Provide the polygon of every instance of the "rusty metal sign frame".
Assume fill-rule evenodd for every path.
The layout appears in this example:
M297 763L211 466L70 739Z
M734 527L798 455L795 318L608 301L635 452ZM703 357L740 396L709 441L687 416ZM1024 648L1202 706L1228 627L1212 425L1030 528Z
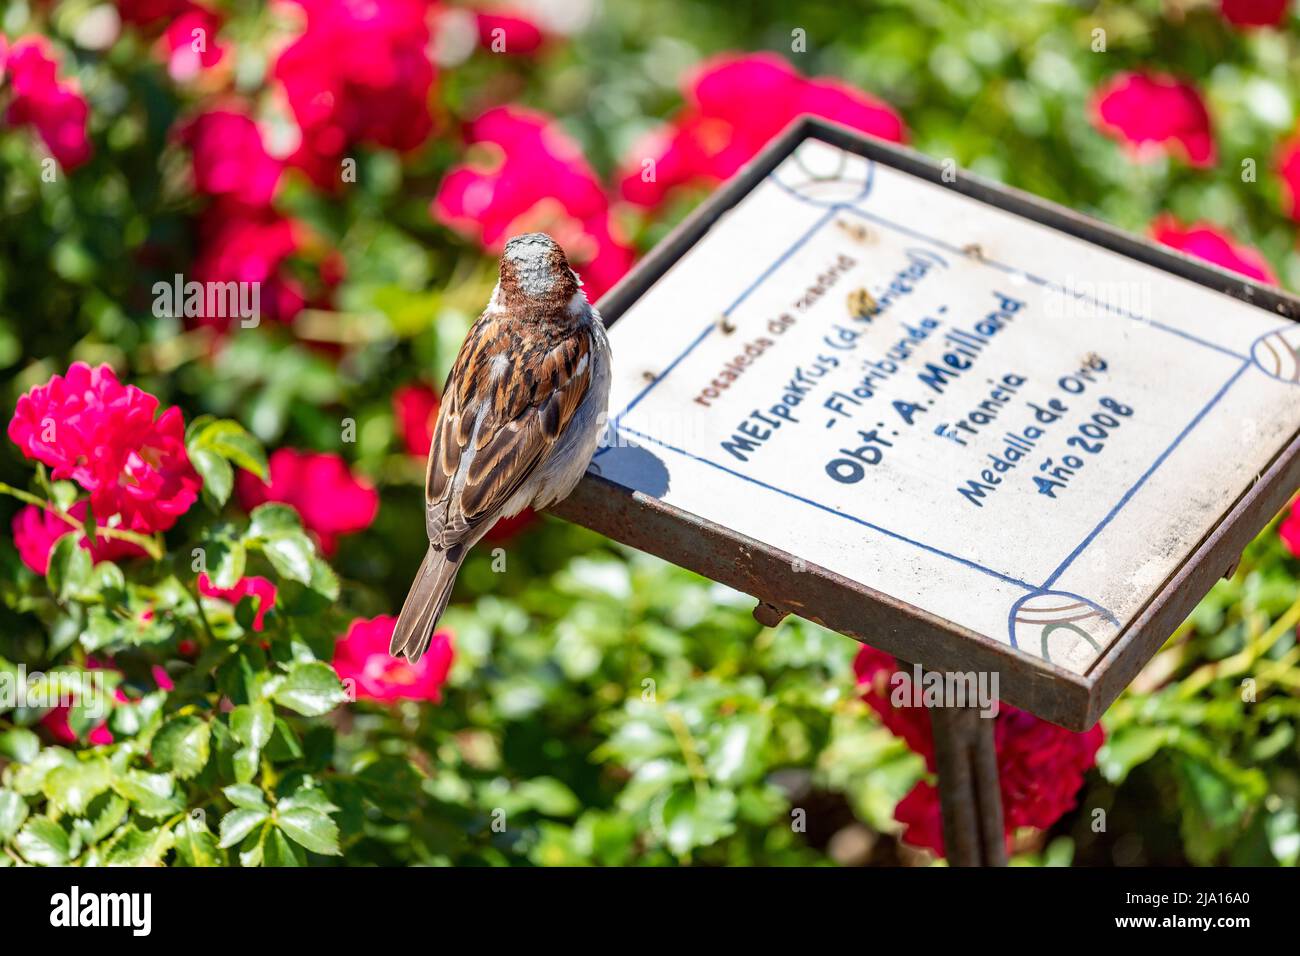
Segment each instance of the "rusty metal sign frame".
M900 600L640 492L632 491L589 471L572 495L549 510L557 515L753 596L759 602L754 615L764 624L774 624L787 614L798 615L931 670L997 672L1002 699L1071 730L1089 729L1220 577L1232 570L1244 548L1300 487L1300 435L1298 431L1238 500L1225 504L1225 513L1085 674L1079 674L1028 655ZM1125 232L1038 197L959 171L945 178L940 162L811 116L800 117L737 174L692 212L598 303L609 326L803 141L812 137L1238 299L1294 322L1300 321L1300 299Z

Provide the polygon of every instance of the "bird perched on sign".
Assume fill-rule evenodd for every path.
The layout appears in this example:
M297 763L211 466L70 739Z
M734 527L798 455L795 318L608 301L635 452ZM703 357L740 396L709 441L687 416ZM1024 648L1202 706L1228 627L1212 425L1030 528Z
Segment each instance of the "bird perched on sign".
M485 310L471 328L450 371L436 423L426 471L425 500L428 549L400 613L390 644L390 653L416 663L429 645L434 627L445 610L458 571L468 551L500 518L515 515L526 507L540 509L568 496L587 469L603 430L610 386L610 350L600 315L588 301L560 246L545 234L533 233L515 237L505 245L497 285Z

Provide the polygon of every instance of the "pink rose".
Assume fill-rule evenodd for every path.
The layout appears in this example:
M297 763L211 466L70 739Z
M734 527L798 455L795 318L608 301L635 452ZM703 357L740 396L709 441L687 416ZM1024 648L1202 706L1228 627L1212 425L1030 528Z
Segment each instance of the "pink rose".
M252 627L255 632L263 632L265 616L275 603L277 595L277 589L274 583L265 577L255 576L247 576L240 578L233 587L224 589L214 586L206 572L200 575L197 582L199 592L206 596L219 598L237 606L244 597L252 597L255 601L255 613Z
M270 208L254 209L234 203L219 202L204 213L199 224L199 250L193 265L194 278L200 282L226 283L230 281L259 284L259 318L289 323L305 305L305 298L300 286L283 267L286 259L300 248L300 228L296 222L281 216ZM226 328L234 320L230 317L204 315L198 319L199 323Z
M1281 180L1288 214L1292 219L1300 221L1300 132L1298 132L1280 146L1277 158L1277 170Z
M57 77L57 63L47 41L42 36L19 39L6 54L5 64L12 96L7 115L8 122L15 126L32 125L60 166L70 171L88 161L94 151L88 135L89 107L74 81L60 81Z
M810 113L889 141L904 142L907 136L902 119L886 104L853 87L833 79L805 79L779 56L764 53L749 55L723 54L692 71L684 85L685 108L665 127L651 134L628 158L622 182L623 197L641 206L656 206L677 186L699 182L714 184L731 176L801 113ZM655 176L648 182L642 175L647 159L655 163Z
M1095 92L1092 102L1094 124L1104 133L1126 144L1140 157L1159 150L1180 152L1192 166L1207 167L1214 165L1216 153L1209 114L1200 95L1194 87L1167 75L1135 73L1119 73Z
M184 425L180 410L172 407L156 418L158 399L134 386L123 386L107 364L94 369L83 363L73 363L65 377L56 375L45 385L35 387L20 397L7 433L26 456L48 465L55 480L73 479L90 493L92 513L106 522L119 515L121 528L147 534L169 529L196 500L201 482L189 461L184 444Z
M48 509L28 504L13 517L12 526L15 545L24 564L37 574L47 574L50 553L56 542L74 528ZM92 547L85 535L80 536L79 543L81 548L90 552L94 562L130 557L144 556L145 552L137 544L96 533L96 546ZM78 501L67 511L71 516L84 522L88 507L86 501Z
M379 501L378 493L370 483L353 476L344 460L337 455L282 448L275 451L269 458L270 484L264 483L254 475L241 471L237 476L236 489L240 503L247 511L266 501L283 502L293 507L301 516L304 526L315 533L325 554L334 554L339 536L358 532L370 526L377 514Z
M222 60L226 48L217 42L217 37L222 21L219 15L208 9L197 4L190 4L169 23L164 33L164 41L167 47L169 72L175 80L182 81L193 79L203 70L214 66Z
M1252 247L1235 242L1231 236L1207 223L1198 223L1185 227L1172 215L1164 214L1152 224L1151 235L1159 242L1183 252L1240 273L1265 284L1278 284L1278 280L1264 256Z
M497 107L476 118L466 129L467 143L491 146L498 157L494 166L458 165L442 181L431 211L435 219L476 239L486 249L497 254L511 235L536 230L549 232L564 249L595 301L631 267L633 250L615 235L610 219L610 206L601 184L575 144L551 119L539 113L515 107Z
M480 11L475 14L480 44L486 49L510 55L526 55L536 52L542 45L544 37L539 27L524 15L505 11Z
M1279 534L1281 539L1293 556L1300 557L1300 498L1292 503L1289 514L1281 523L1279 527Z
M441 702L441 689L447 678L453 659L452 639L449 632L441 631L434 634L428 652L414 665L391 657L388 650L396 619L392 616L380 616L372 619L357 619L352 622L346 635L336 645L333 664L341 680L353 682L357 699L388 703L403 700Z
M181 136L182 141L192 149L195 188L200 193L252 207L269 206L280 178L281 164L266 152L260 130L251 118L233 109L221 108L204 113L186 127Z
M363 142L409 152L424 143L434 128L429 104L435 77L427 52L430 40L426 0L386 0L382 3L347 0L295 0L306 11L306 30L280 54L272 73L282 85L302 135L302 143L292 161L324 188L340 183L339 161L350 145Z

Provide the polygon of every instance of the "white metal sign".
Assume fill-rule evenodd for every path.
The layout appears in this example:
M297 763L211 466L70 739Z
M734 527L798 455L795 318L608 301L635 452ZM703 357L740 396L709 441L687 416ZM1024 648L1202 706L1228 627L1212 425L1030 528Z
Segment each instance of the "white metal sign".
M1300 327L1236 299L823 142L807 139L640 297L610 330L616 368L610 409L619 441L596 456L602 475L1037 657L1083 674L1300 427Z

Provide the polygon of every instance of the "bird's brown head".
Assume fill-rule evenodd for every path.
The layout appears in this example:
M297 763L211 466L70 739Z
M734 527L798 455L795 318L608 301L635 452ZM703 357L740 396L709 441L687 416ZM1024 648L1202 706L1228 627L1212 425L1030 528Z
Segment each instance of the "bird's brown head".
M528 233L513 238L506 243L500 265L500 287L505 304L566 305L579 288L579 283L559 245L545 233Z

